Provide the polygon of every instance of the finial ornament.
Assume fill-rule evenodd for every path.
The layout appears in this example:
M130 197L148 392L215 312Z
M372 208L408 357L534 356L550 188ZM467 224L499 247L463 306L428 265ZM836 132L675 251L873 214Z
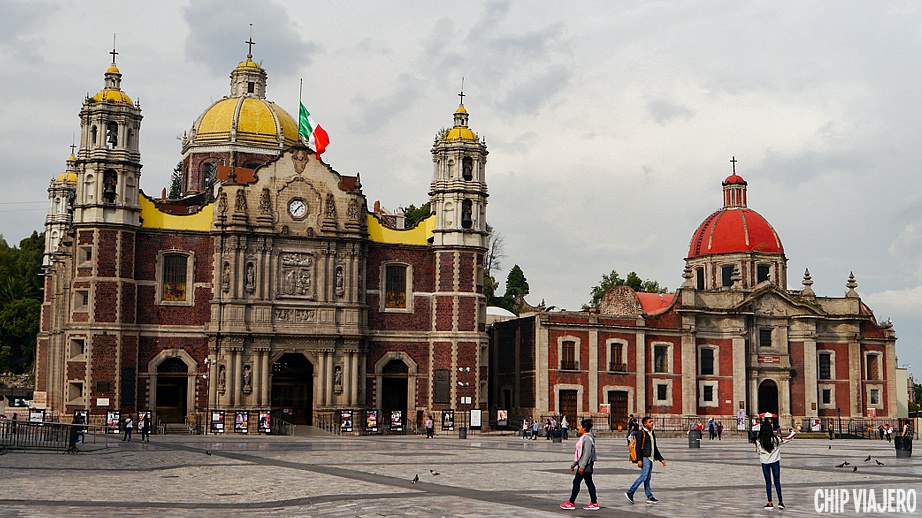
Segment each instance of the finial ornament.
M814 282L809 271L809 269L805 269L805 271L802 282L803 288L800 295L807 297L812 297L816 295L812 289L812 285Z
M858 294L855 289L859 286L852 271L850 274L846 286L850 290L846 293L846 297L858 297Z
M248 59L252 59L252 46L256 44L255 43L252 39L252 31L253 25L251 22L249 25L249 39L245 42L248 46L248 52L247 57Z
M458 94L460 98L460 105L463 106L463 99L465 94L463 92L464 78L462 75L461 82L461 89L459 94Z
M118 52L116 52L116 35L114 32L113 37L113 49L110 53L112 56L112 65L116 65L116 57L118 54Z
M731 161L730 161L732 165L732 172L735 176L736 172L736 163L739 162L735 159L735 155L731 157Z

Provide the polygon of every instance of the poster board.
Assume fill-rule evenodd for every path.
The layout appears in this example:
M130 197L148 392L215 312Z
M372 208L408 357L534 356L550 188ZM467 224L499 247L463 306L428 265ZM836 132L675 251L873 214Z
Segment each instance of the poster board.
M120 414L120 410L109 410L106 414L106 434L119 434Z
M245 410L235 410L234 433L248 434L248 416L249 412Z
M271 434L271 411L267 410L258 410L258 432L262 433Z
M31 408L29 415L29 422L34 423L40 423L44 422L45 410L41 409Z
M340 428L341 432L345 432L349 433L353 432L353 410L340 410Z
M211 433L216 434L223 434L225 431L225 411L221 410L212 410L211 413L210 425L210 429Z
M501 410L497 410L497 427L508 427L508 410L499 409Z
M378 410L366 410L365 431L368 433L378 433Z
M471 430L480 430L482 427L482 410L478 409L470 409L470 419L469 421Z
M392 410L390 418L390 432L403 432L403 411L399 410Z
M599 404L599 413L603 414L604 415L611 415L611 404L609 403L601 403L603 404Z
M444 431L454 431L454 410L442 410L441 413L442 418L441 429Z

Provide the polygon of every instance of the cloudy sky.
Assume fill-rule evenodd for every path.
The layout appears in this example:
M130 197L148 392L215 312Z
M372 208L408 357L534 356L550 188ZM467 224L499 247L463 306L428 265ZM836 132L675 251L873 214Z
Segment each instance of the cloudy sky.
M514 263L522 266L531 287L530 301L576 310L603 273L636 271L673 289L679 284L690 237L699 223L721 204L721 186L735 154L739 173L749 182L749 205L767 218L780 234L789 262L789 286L798 289L804 268L810 269L818 296L842 296L849 272L854 271L861 295L880 319L892 318L899 336L898 361L922 369L922 148L917 141L922 133L922 4L911 2L577 2L562 10L559 2L321 2L287 1L101 2L0 0L0 44L4 77L0 84L0 152L7 162L0 169L0 233L12 244L43 226L48 181L64 169L83 97L101 89L115 32L125 92L142 103L142 189L158 196L180 156L179 137L211 102L229 93L228 74L245 55L249 24L253 23L254 56L269 72L268 98L297 114L298 78L304 78L304 102L332 137L325 159L342 174L361 173L366 196L390 208L425 203L432 172L430 148L435 132L451 123L462 75L471 125L488 143L489 222L506 240L501 281Z

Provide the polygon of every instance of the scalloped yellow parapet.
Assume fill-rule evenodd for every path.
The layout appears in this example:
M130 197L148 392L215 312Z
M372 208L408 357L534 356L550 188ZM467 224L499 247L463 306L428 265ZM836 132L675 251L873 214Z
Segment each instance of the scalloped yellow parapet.
M367 224L370 241L382 243L401 244L427 246L431 237L432 237L436 219L434 214L432 214L420 222L413 228L404 230L397 230L388 228L382 225L378 218L368 212L367 219Z
M158 229L196 231L209 232L212 227L213 203L204 206L197 213L186 215L178 215L168 214L160 211L151 200L141 193L139 199L139 205L141 209L142 227Z

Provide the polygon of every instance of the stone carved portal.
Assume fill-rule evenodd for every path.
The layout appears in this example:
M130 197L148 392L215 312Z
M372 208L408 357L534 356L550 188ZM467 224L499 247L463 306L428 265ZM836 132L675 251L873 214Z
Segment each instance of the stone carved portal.
M311 254L303 253L280 253L280 259L279 294L283 296L303 298L314 298L313 268L314 259Z

